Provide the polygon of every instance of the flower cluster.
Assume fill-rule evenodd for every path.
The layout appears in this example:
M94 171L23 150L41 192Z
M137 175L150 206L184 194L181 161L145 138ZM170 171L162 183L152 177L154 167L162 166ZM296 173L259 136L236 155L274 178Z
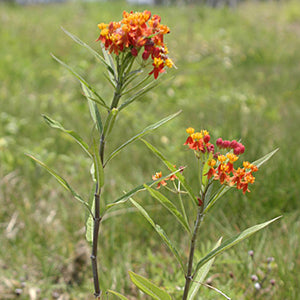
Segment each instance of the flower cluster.
M123 19L118 22L111 22L107 24L102 23L97 26L101 30L100 35L97 41L101 41L105 45L105 49L111 53L114 52L117 56L121 52L130 52L134 57L138 55L139 52L142 48L142 58L146 61L150 56L153 61L152 65L153 69L149 74L153 74L155 79L157 78L160 73L164 72L164 68L167 67L171 68L173 64L172 60L168 57L168 50L163 40L164 39L164 35L170 32L168 27L160 23L161 19L160 16L156 15L151 16L151 12L146 10L143 12L123 12Z
M220 155L217 157L217 161L214 159L209 160L208 164L210 168L207 174L209 180L212 176L214 180L219 180L221 184L227 183L230 186L236 186L237 189L241 189L244 193L249 192L248 185L254 183L255 179L253 175L254 172L258 171L258 167L246 161L243 162L243 168L234 169L233 163L238 160L238 156L232 153L228 153L225 155Z
M178 177L174 174L171 175L162 180L159 179L162 178L162 172L157 172L153 175L152 176L152 180L160 180L157 185L156 188L159 189L161 185L164 186L168 185L167 184L168 179L169 180L174 181ZM183 172L184 168L185 167L179 167L178 171L181 173ZM176 166L173 167L176 168Z
M216 141L216 145L221 149L233 149L233 153L237 155L243 154L245 150L245 146L235 140L230 141L228 140L224 140L223 142L222 138L218 138Z
M175 174L172 175L164 179L159 181L156 188L159 189L161 185L164 186L168 185L167 184L168 179L169 180L173 181L178 178L177 177ZM155 181L160 179L161 177L162 179L162 172L160 171L161 172L156 172L155 175L152 176L152 179L155 180ZM180 172L184 171L183 170L182 166L180 169Z
M189 135L184 145L188 145L190 149L196 151L197 158L199 158L199 153L213 153L209 157L207 162L209 169L206 175L207 175L208 179L212 178L215 180L219 180L221 184L227 184L230 186L236 186L237 189L241 189L244 193L249 192L248 185L254 183L255 179L253 175L254 172L258 171L258 167L246 161L243 162L243 168L234 169L234 164L239 158L240 154L244 153L245 149L244 145L235 140L231 141L225 140L224 141L220 138L217 138L216 145L220 151L225 151L226 153L222 154L219 152L215 152L215 146L209 142L210 138L208 131L202 130L199 132L195 132L194 128L186 128L186 131Z
M189 146L189 148L197 151L201 151L202 153L209 152L214 152L214 145L210 143L209 144L210 138L209 132L205 130L201 130L200 132L195 132L194 128L190 127L186 129L186 131L189 135L189 136L184 144Z

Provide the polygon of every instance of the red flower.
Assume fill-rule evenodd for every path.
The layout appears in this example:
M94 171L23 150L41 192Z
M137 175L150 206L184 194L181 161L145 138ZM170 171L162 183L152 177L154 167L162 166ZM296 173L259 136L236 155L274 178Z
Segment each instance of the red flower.
M131 53L135 58L138 54L138 52L136 48L132 48L131 51Z
M140 49L144 47L144 51L142 51L142 57L145 61L152 55L154 69L148 74L154 74L154 78L156 79L160 73L163 73L165 67L172 67L173 65L172 61L168 58L167 52L167 48L163 42L164 35L169 33L170 31L167 26L160 24L161 18L157 15L152 16L150 11L145 10L144 12L129 13L124 11L122 20L118 22L111 22L108 24L101 23L98 26L101 31L100 35L97 41L101 41L105 45L105 49L118 56L120 52L131 51L131 53L134 57L138 55ZM155 59L159 59L161 61L159 65Z
M149 75L154 74L154 77L156 80L159 74L164 72L164 63L162 59L160 58L154 58L154 63L152 65L154 66L153 70L149 73Z

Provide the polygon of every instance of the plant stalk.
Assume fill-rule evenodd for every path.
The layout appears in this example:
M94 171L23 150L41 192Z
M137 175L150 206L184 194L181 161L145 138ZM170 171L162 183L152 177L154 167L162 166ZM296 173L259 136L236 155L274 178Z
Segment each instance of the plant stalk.
M97 260L98 240L100 224L102 218L100 216L100 194L95 194L95 211L94 220L93 237L93 241L91 258L92 264L93 277L94 285L94 297L99 298L101 294L101 289L100 289L98 273ZM101 194L101 189L100 192Z
M100 215L100 205L101 187L98 191L98 184L97 182L96 191L94 196L95 201L94 220L93 236L92 249L91 259L93 276L94 288L94 294L95 298L100 299L102 292L100 288L97 259L99 233L100 225L102 218ZM107 113L110 114L112 109L117 107L119 101L121 97L122 81L118 81L114 94L111 105L111 110ZM100 140L99 150L99 154L101 161L103 168L104 166L104 155L105 139L107 132L102 132ZM109 115L106 120L109 121Z
M184 290L183 296L182 300L186 300L187 299L190 286L192 279L192 271L194 255L195 248L198 231L200 227L203 217L203 213L202 215L204 205L202 204L203 205L199 207L197 211L197 217L195 222L194 227L193 233L190 246L190 250L188 264L188 268L186 276L186 280Z
M94 295L98 300L101 295L101 291L100 286L98 272L97 258L98 246L98 241L100 225L102 218L100 215L100 203L101 187L98 192L98 184L97 182L96 191L94 196L95 201L94 218L93 235L92 250L91 259L93 276L94 288ZM103 134L102 134L101 136L99 149L99 153L101 161L102 165L103 163L104 154L105 138Z

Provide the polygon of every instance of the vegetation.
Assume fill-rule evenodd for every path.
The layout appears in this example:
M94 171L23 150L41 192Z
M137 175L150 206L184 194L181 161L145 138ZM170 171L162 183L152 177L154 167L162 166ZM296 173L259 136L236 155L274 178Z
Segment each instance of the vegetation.
M229 236L252 225L282 214L283 219L215 260L208 282L234 299L297 299L299 292L298 276L300 264L299 247L299 152L298 145L300 81L300 5L296 1L282 4L266 3L243 3L236 10L201 7L152 7L152 12L159 13L172 30L167 41L170 53L178 69L171 71L173 78L155 89L149 95L133 105L116 124L113 145L118 145L150 124L169 114L182 109L182 114L147 138L175 161L193 168L193 160L187 161L183 144L188 126L210 129L215 135L230 139L241 139L248 150L246 159L252 161L278 147L281 151L256 174L257 181L248 195L228 194L225 202L216 205L214 217L205 219L207 231L202 234L212 242L205 244L198 242L198 255L207 252L221 236ZM88 197L89 183L85 178L90 166L78 147L70 139L56 131L51 131L40 116L45 112L58 121L65 119L64 126L92 136L93 128L87 127L88 109L78 83L70 74L51 58L50 52L68 63L105 95L110 91L104 79L103 69L87 51L77 45L62 32L60 25L76 35L96 49L100 46L94 42L100 33L96 24L118 18L123 10L142 9L128 6L125 2L103 3L75 3L40 6L17 6L0 3L1 30L0 67L0 200L1 207L0 218L0 299L10 299L20 293L19 299L47 299L63 297L67 299L91 299L92 281L90 277L89 249L84 240L84 216L82 208L45 172L26 157L24 153L39 154L41 159L64 175L80 193ZM155 232L130 205L125 205L122 209L112 212L102 235L106 238L99 255L103 252L102 271L108 275L101 278L103 285L135 299L146 299L131 286L127 271L131 270L147 277L172 292L176 281L181 288L184 283L178 281L176 263L166 249L162 247ZM104 197L114 199L137 184L145 182L161 167L160 163L141 142L135 142L110 165L109 187L104 191ZM170 216L145 193L136 199L148 205L148 209L183 248L187 245L180 227L169 222ZM223 297L207 287L202 288L202 299L223 299ZM265 279L261 289L255 289L252 274ZM254 251L253 257L247 253L250 249ZM142 105L143 118L139 113Z

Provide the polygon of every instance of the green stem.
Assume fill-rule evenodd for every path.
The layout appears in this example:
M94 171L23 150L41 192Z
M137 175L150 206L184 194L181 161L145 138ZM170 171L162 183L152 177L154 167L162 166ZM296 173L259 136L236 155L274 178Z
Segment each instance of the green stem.
M189 224L188 219L186 213L185 207L184 206L182 197L180 189L180 182L178 179L178 190L177 188L179 200L181 209L182 212L185 220L187 224Z
M96 187L95 199L94 222L93 234L92 249L91 259L92 265L93 276L94 288L94 295L98 300L102 293L100 286L99 280L97 260L98 248L98 243L100 224L103 217L100 213L100 207L101 187L98 192L98 187ZM113 125L111 121L113 119L112 115L112 110L118 106L118 103L121 97L122 85L122 79L120 74L118 71L118 79L110 109L107 116L105 125L102 133L100 139L99 153L102 165L104 168L104 153L106 136ZM117 67L120 72L119 59L117 59L117 63L118 63Z
M97 262L98 242L100 223L102 218L100 216L100 194L95 194L95 208L94 223L93 238L92 251L91 258L93 275L94 287L94 296L98 299L101 295L101 291L99 282L98 269ZM100 188L100 192L101 194L101 190Z
M94 220L93 233L92 250L91 259L93 276L94 288L94 294L95 298L100 298L102 292L101 292L98 273L97 257L98 251L98 242L100 225L102 218L100 215L100 207L101 187L98 192L98 183L97 183L95 196L94 194L95 200L94 216L93 219ZM100 139L99 155L100 155L102 166L103 164L105 140L105 138L103 132Z
M193 278L192 277L192 270L193 266L194 254L196 243L198 231L200 227L201 223L203 219L203 213L202 215L203 209L203 205L198 208L197 213L196 221L195 221L193 233L190 245L190 251L189 256L187 273L185 279L186 277L186 279L183 296L182 300L186 300L188 296L188 294L190 287L191 282Z

